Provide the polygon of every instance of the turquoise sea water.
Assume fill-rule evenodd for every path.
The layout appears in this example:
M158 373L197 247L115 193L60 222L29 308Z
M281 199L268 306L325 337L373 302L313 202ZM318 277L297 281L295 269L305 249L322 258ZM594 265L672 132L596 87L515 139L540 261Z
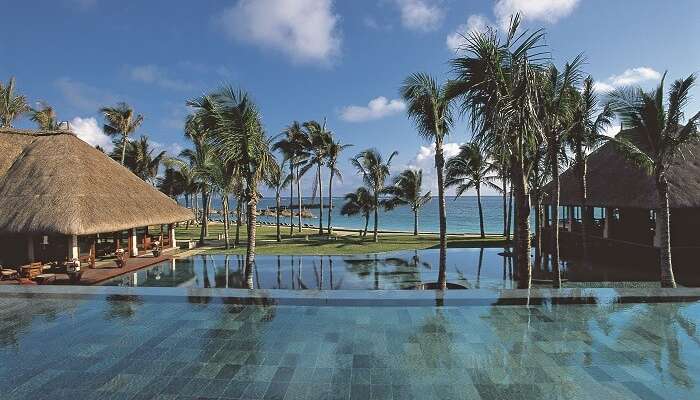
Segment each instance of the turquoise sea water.
M479 232L479 216L476 196L464 196L459 198L448 197L446 203L447 227L448 233L472 233ZM413 215L409 207L403 206L388 212L381 210L379 214L379 230L413 231ZM502 197L498 196L483 196L482 201L485 229L486 233L503 233L503 220ZM437 197L420 209L419 216L419 230L423 232L437 232L439 229ZM344 201L342 197L334 197L333 202L334 206L332 219L334 227L360 229L364 228L364 217L360 216L347 217L339 214ZM308 209L314 214L315 218L302 218L302 223L318 225L318 207ZM259 209L275 206L274 198L265 197L259 202ZM221 209L220 199L214 198L212 207L217 210ZM303 204L317 204L318 199L304 198ZM274 222L275 218L260 216L260 221ZM326 226L328 209L324 209L324 216L323 225ZM289 197L282 199L282 205L289 205ZM369 227L371 231L374 222L371 216ZM282 221L289 223L289 216ZM327 198L324 198L324 204L327 204Z

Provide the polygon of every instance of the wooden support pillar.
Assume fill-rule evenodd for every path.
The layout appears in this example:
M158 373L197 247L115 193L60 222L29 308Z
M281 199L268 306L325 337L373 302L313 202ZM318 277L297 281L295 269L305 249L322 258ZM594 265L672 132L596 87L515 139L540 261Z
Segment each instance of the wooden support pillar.
M605 214L603 228L603 237L604 239L608 239L610 237L612 220L612 213L613 209L611 208L605 208Z
M169 227L169 239L171 248L175 248L177 247L175 235L175 224L170 224Z
M574 231L573 230L574 216L574 207L572 206L567 206L567 230L570 232Z
M70 260L75 258L79 258L78 236L76 235L71 235L69 238L69 250L68 259Z
M134 257L139 255L138 254L137 229L133 228L129 230L130 234L130 255Z
M28 236L27 247L27 252L29 262L34 262L35 260L34 241L32 235Z

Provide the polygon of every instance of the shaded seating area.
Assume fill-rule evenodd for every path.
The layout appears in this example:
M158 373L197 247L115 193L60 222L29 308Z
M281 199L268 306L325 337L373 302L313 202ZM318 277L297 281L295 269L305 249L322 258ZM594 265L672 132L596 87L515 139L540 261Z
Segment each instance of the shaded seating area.
M155 241L159 241L164 249L176 247L175 224L194 218L191 212L113 160L67 131L53 132L24 131L0 128L0 152L7 156L0 159L0 267L16 271L21 277L33 280L51 270L60 270L68 262L79 261L81 268L93 268L101 261L112 259L120 248L127 258L147 254Z
M583 232L582 225L586 221L588 229L587 236L603 242L620 243L657 249L661 244L656 212L659 202L655 183L653 178L624 158L612 142L608 142L589 155L587 173L587 205L583 206L579 179L572 167L560 174L560 221L553 221L552 184L545 186L546 195L544 199L545 217L544 226L545 232L550 232L556 225L564 236L580 237ZM687 150L684 158L677 159L668 172L671 237L671 247L681 248L685 247L700 248L700 236L695 232L700 225L700 144L692 144ZM618 134L639 145L638 133L632 130L626 130ZM570 241L574 243L581 243L580 239ZM551 235L545 234L545 240Z

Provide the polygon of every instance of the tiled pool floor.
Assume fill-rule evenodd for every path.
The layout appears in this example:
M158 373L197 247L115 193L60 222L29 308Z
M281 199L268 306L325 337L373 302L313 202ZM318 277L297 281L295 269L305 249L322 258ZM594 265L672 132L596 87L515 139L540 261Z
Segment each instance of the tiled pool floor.
M150 297L65 298L39 294L28 296L0 297L0 399L441 399L700 399L700 336L696 331L700 315L699 303L596 304L519 306L489 305L432 307L426 306L387 307L254 305L224 304L216 298L187 301L153 301Z

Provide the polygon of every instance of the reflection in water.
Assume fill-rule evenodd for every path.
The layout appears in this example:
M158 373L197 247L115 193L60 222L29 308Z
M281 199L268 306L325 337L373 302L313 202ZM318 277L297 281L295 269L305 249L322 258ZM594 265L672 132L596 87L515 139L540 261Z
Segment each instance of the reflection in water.
M349 256L258 256L251 272L245 273L245 256L208 254L167 261L139 271L110 280L107 285L136 286L174 286L208 288L297 289L331 290L340 289L411 289L437 280L438 250L429 249ZM486 288L507 289L517 287L513 260L508 249L492 248L472 248L468 249L450 249L447 265L447 282L470 288ZM620 282L645 282L653 286L658 280L658 268L638 265L634 267L562 259L560 268L567 285L575 287L592 286L621 286ZM543 286L547 286L551 276L550 258L544 253L540 262L533 265L533 278Z
M275 306L262 299L255 305L224 304L215 298L191 298L190 302L164 302L116 295L105 299L32 298L0 297L0 386L3 398L44 398L48 390L54 398L137 398L218 396L224 398L300 398L337 396L350 399L350 390L386 390L395 398L570 398L593 399L622 398L700 398L698 359L700 340L696 327L700 319L700 303L653 303L629 304L603 303L575 305L428 307ZM230 280L243 283L245 272L233 256L201 264L197 279L223 285ZM318 282L313 277L313 262L306 265L295 256L294 273L285 269L281 257L278 282L273 268L274 284L292 285L291 275L315 287L319 282L330 286L330 259L324 258L323 280L319 259L317 263ZM383 285L383 267L368 266L368 278L373 286L376 275ZM162 269L160 281L188 267L179 264ZM591 296L590 291L580 290L581 296Z

